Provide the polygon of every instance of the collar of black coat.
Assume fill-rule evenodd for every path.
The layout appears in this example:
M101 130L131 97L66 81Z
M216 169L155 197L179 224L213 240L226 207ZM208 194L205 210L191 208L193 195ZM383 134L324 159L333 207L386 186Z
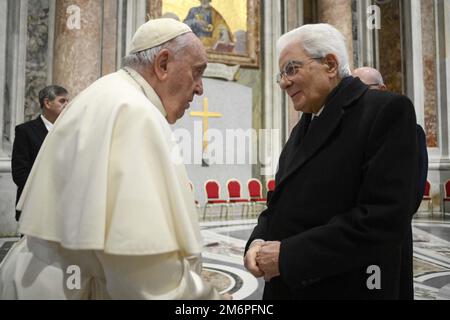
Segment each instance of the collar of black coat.
M46 134L48 131L42 118L40 113L35 119L30 121L29 123L34 127L34 129L39 131L39 133Z
M326 118L331 121L338 118L340 114L344 113L344 110L349 107L352 103L358 99L368 90L368 86L367 86L357 78L351 76L347 76L341 80L339 84L333 89L327 97L324 104L324 109L319 118L324 118L321 122L329 122ZM298 123L299 131L305 131L312 119L312 114L305 112ZM327 114L333 114L331 116Z
M352 104L352 102L360 98L362 94L368 90L368 86L361 82L359 78L355 78L351 76L347 76L341 80L339 84L334 88L328 96L325 102L325 108L330 105L337 105L344 109Z
M276 188L272 199L276 198L276 196L281 190L285 181L315 155L333 134L341 121L346 109L351 106L353 102L359 99L369 88L358 79L350 76L343 79L332 91L328 96L325 103L325 107L320 116L315 120L315 124L302 139L304 139L300 144L294 143L287 143L285 147L291 149L286 152L289 156L287 160L287 164L279 174L279 181L276 181ZM311 118L311 114L304 113L299 122L297 130L301 132L306 130ZM290 139L295 139L295 136Z
M351 76L347 76L342 79L339 83L330 93L327 97L324 104L324 109L331 105L339 107L345 109L358 99L370 88L362 82L361 82L359 78L355 78ZM301 127L306 124L309 124L313 114L304 113L299 122L298 126ZM321 114L322 115L325 110L323 110Z

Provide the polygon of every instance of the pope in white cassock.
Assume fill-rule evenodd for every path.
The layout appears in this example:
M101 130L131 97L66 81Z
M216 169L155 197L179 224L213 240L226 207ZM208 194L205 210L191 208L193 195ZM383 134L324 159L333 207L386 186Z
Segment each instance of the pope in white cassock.
M10 251L0 266L0 299L219 299L217 291L201 279L201 239L194 202L187 175L169 125L182 117L194 96L203 94L202 76L207 64L206 52L201 42L185 24L171 19L155 19L140 27L133 38L131 52L124 60L124 68L98 80L77 96L64 111L47 137L36 160L18 205L22 212L18 231L25 235Z

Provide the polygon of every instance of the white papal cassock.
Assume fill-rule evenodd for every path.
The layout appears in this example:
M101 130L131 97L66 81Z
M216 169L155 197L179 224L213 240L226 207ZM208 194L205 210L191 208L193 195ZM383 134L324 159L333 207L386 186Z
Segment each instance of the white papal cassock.
M201 259L201 239L192 191L161 101L149 84L137 73L131 69L124 69L100 79L78 95L64 111L47 137L36 160L18 205L22 212L18 231L26 236L13 247L0 266L0 299L190 299L220 298L218 293L200 279Z

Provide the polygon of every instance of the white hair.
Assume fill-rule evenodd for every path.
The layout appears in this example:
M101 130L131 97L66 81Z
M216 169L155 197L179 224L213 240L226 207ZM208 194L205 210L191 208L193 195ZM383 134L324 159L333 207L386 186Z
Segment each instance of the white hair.
M307 24L293 30L283 35L277 42L277 53L279 57L283 49L288 45L292 43L297 43L310 57L317 58L323 58L328 54L332 54L336 55L339 64L338 71L338 76L341 78L351 75L349 64L349 58L345 43L345 39L341 32L329 24Z
M164 49L168 48L177 56L184 48L189 46L192 42L190 37L185 36L190 33L186 33L181 35L162 44L156 47L130 54L123 58L122 63L122 67L131 67L152 65L154 62L157 55Z

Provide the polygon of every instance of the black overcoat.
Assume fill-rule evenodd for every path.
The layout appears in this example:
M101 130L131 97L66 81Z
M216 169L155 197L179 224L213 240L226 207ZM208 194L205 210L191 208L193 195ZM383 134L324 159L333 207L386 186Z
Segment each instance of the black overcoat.
M357 78L346 77L333 91L327 99L323 112L309 126L310 114L304 114L293 131L280 156L275 191L269 196L268 207L260 216L246 247L255 239L263 239L267 241L281 241L279 261L280 276L265 284L264 299L398 299L402 286L412 287L412 283L402 283L403 279L413 280L410 276L402 276L402 268L411 273L411 268L403 268L412 261L402 261L402 248L412 249L411 238L406 236L411 227L411 218L415 208L418 189L418 151L415 110L409 98L392 93L369 89ZM380 289L372 288L376 281L374 267L379 269ZM412 259L412 254L403 256Z

